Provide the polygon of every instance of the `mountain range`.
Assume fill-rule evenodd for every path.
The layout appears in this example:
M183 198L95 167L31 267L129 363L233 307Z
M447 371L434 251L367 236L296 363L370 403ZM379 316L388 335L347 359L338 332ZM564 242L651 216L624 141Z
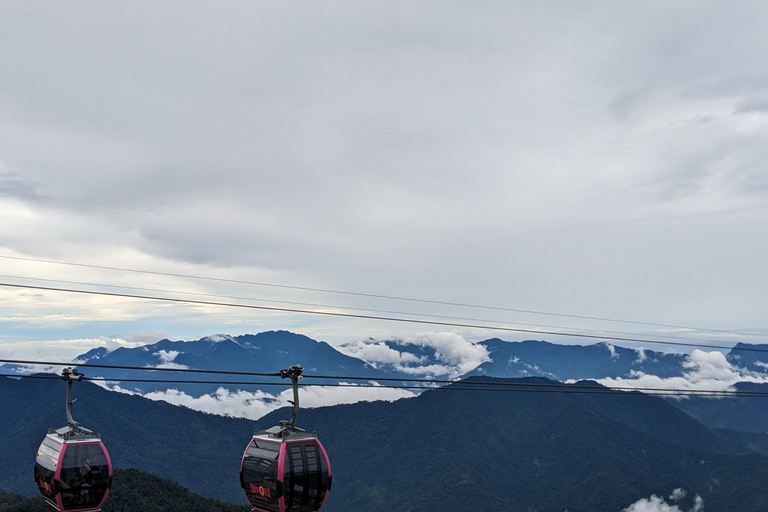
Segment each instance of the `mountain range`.
M304 363L307 376L328 375L364 378L372 380L391 378L406 380L415 377L447 377L434 373L441 371L458 375L463 361L445 357L445 349L433 344L394 340L380 341L370 340L344 344L336 348L324 342L285 331L272 331L253 335L234 336L222 335L208 336L195 341L173 341L166 339L145 346L109 351L105 348L96 348L78 356L74 362L81 363L157 368L166 370L141 372L108 368L88 368L87 375L107 378L122 389L143 394L155 392L163 393L172 388L191 397L211 396L221 387L234 391L241 389L262 395L249 395L248 400L259 400L266 404L264 412L281 404L275 397L276 388L267 384L254 384L254 377L226 376L227 385L195 383L189 381L223 378L167 370L184 368L272 374L295 363ZM688 379L695 368L691 355L621 347L603 342L590 345L564 345L538 341L509 342L494 338L471 345L480 355L470 371L460 374L463 378L478 376L510 378L541 376L560 381L611 378L632 380L642 376L654 376L660 379ZM710 426L752 432L768 432L768 413L751 398L689 398L670 402ZM765 389L768 385L768 354L763 346L739 343L719 361L733 374L755 382L728 382L738 390ZM30 373L20 365L6 365L1 368L6 372ZM130 382L137 377L142 379L180 381L172 384L160 382ZM334 382L326 379L307 379L305 383L320 384ZM367 356L366 361L350 354ZM359 351L360 347L377 349Z
M307 373L326 375L342 375L356 377L384 377L385 374L364 361L343 354L326 343L313 340L305 336L284 331L272 331L253 335L232 336L224 335L209 336L195 341L173 341L165 339L153 344L134 348L119 348L111 352L102 347L91 350L77 357L77 362L109 365L150 367L170 369L182 368L275 374L281 370L304 360ZM92 371L100 376L121 383L122 388L143 393L167 389L162 383L130 383L121 381L137 376L135 371L106 368L101 368ZM173 386L192 396L199 396L217 391L218 385L190 383ZM200 380L200 375L165 371L148 373L156 378L184 381ZM270 390L269 387L248 385L249 390ZM253 379L233 377L229 381L248 381Z
M553 381L542 378L492 380L498 384L525 386L525 391L460 390L461 383L427 391L415 398L390 402L369 402L302 410L299 425L309 431L317 431L330 456L335 477L325 512L364 511L450 512L472 510L563 512L616 512L653 494L666 496L681 488L688 494L679 504L690 509L697 494L705 501L708 510L768 511L768 435L711 430L664 400L638 393L605 394L606 387L584 381L569 386L570 392L552 392ZM276 411L256 422L207 414L160 402L108 391L88 383L76 384L75 417L85 426L100 432L117 468L135 468L161 475L205 496L244 503L238 480L239 457L254 429L268 427L291 415L287 409ZM4 463L0 470L0 488L32 496L37 492L30 476L34 452L48 427L64 424L63 383L57 380L1 378L0 383L0 409L6 433L0 440ZM471 377L469 383L489 382L487 377Z
M531 340L513 343L496 338L479 342L488 350L491 360L480 365L470 374L509 378L532 376L542 376L561 381L570 380L629 377L634 373L640 372L665 378L682 375L686 354L630 349L602 342L587 346L577 345L563 345Z

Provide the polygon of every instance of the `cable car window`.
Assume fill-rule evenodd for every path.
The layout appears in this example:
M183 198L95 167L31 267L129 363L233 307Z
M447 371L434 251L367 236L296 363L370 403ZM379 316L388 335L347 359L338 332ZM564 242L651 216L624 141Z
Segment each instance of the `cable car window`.
M279 511L279 505L277 493L278 463L280 444L267 442L254 439L247 449L243 462L242 473L243 487L247 497L252 506L260 509L272 511Z
M62 443L58 443L46 437L42 442L42 446L45 446L56 452L57 456L60 452L62 447Z
M106 456L99 443L74 443L67 446L62 463L59 483L61 490L62 505L64 510L79 510L97 507L104 498L109 486L108 465Z
M327 492L327 464L315 441L296 443L289 443L286 448L285 487L286 512L312 512L318 510L322 504Z
M35 462L34 471L34 478L40 492L48 501L55 501L55 493L54 484L56 467L60 453L61 445L46 438L41 444L38 450Z
M54 450L50 448L43 443L38 450L36 462L47 469L55 471L57 462L59 457L59 451Z

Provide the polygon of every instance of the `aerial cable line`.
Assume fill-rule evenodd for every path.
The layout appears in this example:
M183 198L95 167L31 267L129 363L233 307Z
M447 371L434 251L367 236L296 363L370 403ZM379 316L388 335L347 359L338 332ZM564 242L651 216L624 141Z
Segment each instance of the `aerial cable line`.
M26 285L7 283L0 282L0 286L12 288L38 290L133 299L150 300L198 305L241 308L268 311L363 319L449 327L479 329L497 331L569 337L574 338L629 342L716 349L721 350L733 350L753 352L768 352L767 349L735 346L731 347L699 343L673 342L638 338L558 332L554 331L526 329L500 326L494 326L401 318L338 312L299 309L269 306L229 303L176 298L151 296L99 291Z
M474 386L479 385L505 388L509 387L516 388L601 389L593 385L558 383L505 382L481 380L457 380L418 378L372 377L317 375L308 374L305 378L342 381L352 380L374 382L370 385L349 384L349 387L377 387L386 388L390 386L378 384L378 382L406 382L424 384L442 384L462 386ZM135 371L158 371L203 374L213 374L268 377L281 377L281 373L267 373L201 369L124 366L84 363L35 361L29 360L0 359L1 363L7 363L46 366L70 366L74 364L80 367L92 368L121 369ZM187 384L214 384L231 385L235 384L252 385L291 385L283 382L271 383L240 381L200 380L142 379L111 377L99 377L89 378L85 380L92 380L112 382L178 383ZM768 396L768 392L755 392L706 389L702 390L683 390L675 388L660 388L621 386L607 386L599 384L605 388L620 391L642 391L699 394L713 394L722 393L732 397L737 394L764 395ZM422 386L397 386L394 388L415 389L424 391L437 388ZM40 378L60 379L60 376L40 376ZM11 374L0 376L13 377L24 377L24 375ZM316 386L334 386L337 384L320 383Z
M54 279L38 278L23 276L0 274L0 278L5 278L70 284L152 292L189 295L251 301L304 306L344 310L363 311L388 314L417 316L422 317L479 322L487 322L507 325L511 324L538 328L563 329L573 332L633 335L627 332L567 327L525 323L510 321L483 319L431 314L376 309L336 305L288 301L281 300L247 297L163 289L127 286L123 285L86 282ZM657 338L706 342L700 339L658 334L645 334ZM724 343L730 343L729 341L715 340Z
M507 387L484 387L490 382L467 382L468 386L444 386L427 388L419 386L334 383L317 385L325 387L384 389L430 391L479 391L533 393L588 394L609 395L636 396L653 396L662 397L666 396L705 397L768 398L768 393L756 392L736 391L658 389L649 388L647 392L640 388L630 388L624 389L609 387L579 386L564 385L558 386L537 385L533 384L529 387L515 387L511 385ZM285 383L250 382L194 381L180 381L156 379L125 379L125 382L156 383L214 384L219 385L235 384L244 385L275 386L291 387ZM28 375L0 374L0 377L28 379L60 380L61 376L49 375ZM96 377L86 377L82 380L90 381L115 382L115 379Z
M282 375L278 372L267 373L218 370L212 370L181 368L135 366L110 365L94 363L63 362L37 361L12 359L0 359L0 363L47 366L74 366L91 368L112 369L117 369L139 371L151 371L170 372L189 373L210 374L233 375L267 377L279 377Z
M6 259L44 263L88 268L174 277L238 284L242 284L276 288L326 293L420 303L512 312L530 314L612 322L690 330L694 330L724 334L735 334L741 336L751 336L768 337L768 334L754 333L748 333L730 330L721 330L668 324L634 321L619 319L549 312L464 303L378 294L280 284L205 276L169 272L145 270L42 259L4 255L0 255L0 258Z
M681 394L685 396L724 397L761 397L768 398L768 392L716 390L693 390L670 388L644 388L609 386L598 387L585 385L520 383L500 383L484 381L453 381L447 387L455 386L456 390L505 390L509 391L544 388L568 392L572 390L584 390L598 392L612 391L617 392L641 392L645 394L663 394L663 396L675 396ZM86 378L84 380L112 382L187 384L242 385L255 386L277 386L290 387L291 383L279 382L256 382L205 380L188 381L184 380L149 379L117 379L100 377ZM299 384L303 387L315 386L320 387L338 387L384 389L400 389L426 391L441 389L447 386L430 387L402 384L375 384L376 379L368 379L375 383L355 384L341 382L335 383ZM402 382L411 382L406 380Z

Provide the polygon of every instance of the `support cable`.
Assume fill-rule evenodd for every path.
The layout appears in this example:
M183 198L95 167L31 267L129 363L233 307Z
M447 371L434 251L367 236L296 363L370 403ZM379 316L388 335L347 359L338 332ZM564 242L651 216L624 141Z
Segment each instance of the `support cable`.
M381 389L404 389L426 391L443 388L447 386L435 386L442 384L459 389L473 390L484 389L510 390L519 389L537 389L542 388L566 391L575 389L591 391L642 392L646 394L682 394L686 396L745 396L768 397L768 392L759 392L732 390L695 389L685 390L674 388L654 388L644 387L592 385L557 383L504 382L477 380L457 381L434 379L367 378L363 377L306 375L307 378L345 381L350 380L366 380L369 384L329 383L319 383L314 386L327 387L376 388ZM287 387L293 384L282 382L264 382L242 381L153 379L94 377L81 377L81 380L122 383L122 382L141 383L192 384L267 386L278 386ZM0 377L17 378L31 378L60 380L57 376L41 374L28 375L10 374L0 374ZM187 369L187 371L197 373L218 373L263 376L281 376L281 374L251 374L244 372L223 372ZM172 369L141 367L111 367L150 371L159 370L180 371ZM423 385L401 385L377 384L378 381L419 383ZM87 366L79 363L80 367ZM432 384L427 386L422 384Z
M12 288L50 291L57 292L125 298L221 307L231 307L247 309L304 314L397 322L448 327L467 328L531 334L559 336L575 338L655 344L674 346L684 346L700 348L709 348L721 350L735 350L753 352L768 352L768 350L750 347L728 347L701 343L671 342L638 338L570 333L542 330L524 329L509 327L425 320L369 315L278 307L196 300L99 291L15 284L0 282L0 286Z
M51 260L5 255L0 255L0 259L6 259L71 266L115 271L148 274L182 278L277 288L364 297L440 305L521 313L539 315L612 322L690 330L695 330L723 334L735 334L741 336L751 336L768 337L768 334L702 328L670 324L643 322L592 316L559 313L464 303L379 294L299 286L213 277L179 273L135 269Z
M161 289L76 281L38 278L14 275L0 274L0 278L19 279L41 282L46 282L121 289L170 294L177 294L248 301L262 302L342 310L361 311L397 315L406 315L420 317L479 322L486 322L507 325L511 324L532 327L550 329L564 329L570 332L615 334L632 336L632 333L620 331L591 329L526 323L521 322L464 317L399 311L326 304L290 301L252 297L247 297L208 293ZM659 338L706 342L698 338L667 335L654 333L645 335ZM751 334L743 334L743 336L756 336ZM723 343L730 342L717 340Z

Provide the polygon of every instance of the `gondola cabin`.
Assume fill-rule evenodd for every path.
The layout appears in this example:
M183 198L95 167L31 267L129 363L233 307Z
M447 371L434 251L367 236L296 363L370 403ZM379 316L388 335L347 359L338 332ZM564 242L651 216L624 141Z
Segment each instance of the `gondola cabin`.
M113 470L108 452L98 436L90 435L78 435L66 437L72 433L69 426L51 432L45 437L38 450L34 470L35 480L41 493L47 502L60 512L83 512L100 510L107 498L111 487Z
M331 488L332 480L330 463L326 452L316 435L298 432L287 433L281 426L263 431L257 431L248 445L242 458L240 474L241 485L253 510L261 512L316 512L323 506Z

